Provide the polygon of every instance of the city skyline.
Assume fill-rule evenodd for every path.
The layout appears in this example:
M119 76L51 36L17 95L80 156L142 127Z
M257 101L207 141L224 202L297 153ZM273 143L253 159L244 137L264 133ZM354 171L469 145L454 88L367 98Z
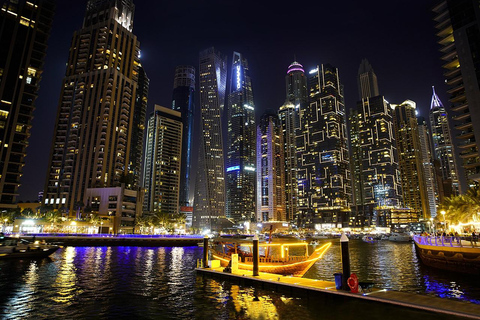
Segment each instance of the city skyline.
M442 101L448 101L443 78L431 9L435 4L435 0L420 4L410 1L393 10L391 5L376 1L360 4L352 2L346 9L338 4L321 4L325 8L336 12L338 27L335 31L322 36L316 43L308 26L312 24L306 16L303 28L283 25L290 13L287 6L282 5L272 9L266 5L258 5L247 26L239 20L243 11L228 19L229 4L213 4L215 11L206 14L206 4L191 3L190 15L197 16L200 11L212 20L196 18L191 21L180 19L181 8L173 4L153 5L145 1L137 0L135 4L135 23L133 31L142 43L142 64L151 81L147 115L152 111L154 104L170 105L175 66L182 64L198 65L198 52L212 45L227 54L233 51L242 52L248 57L256 108L256 119L267 108L278 109L285 101L285 73L294 56L305 68L306 73L320 63L331 63L338 67L345 89L346 109L355 108L357 96L356 75L360 61L366 57L375 67L381 90L388 101L400 101L405 97L417 102L422 116L427 116L430 98L430 88L434 84ZM80 28L85 10L85 3L58 3L47 54L45 69L39 92L30 142L27 152L26 165L20 188L20 201L35 200L39 191L43 188L48 158L48 146L43 142L50 140L63 77L72 33ZM366 39L366 33L375 42L379 42L378 46L366 46L361 39ZM378 16L377 22L369 22L364 18L381 12L390 17ZM213 30L213 26L218 23L229 26L231 30ZM202 26L202 38L188 26ZM197 158L199 141L194 141L193 159ZM408 24L402 20L407 11L411 18ZM152 19L159 22L159 27L152 30L157 24L148 23ZM416 79L409 79L409 73L418 73ZM327 26L329 18L324 17L322 25ZM194 136L198 137L198 127L196 122ZM388 35L391 42L380 41ZM189 40L189 46L178 45ZM314 6L305 2L305 7ZM268 21L276 21L270 26ZM267 15L269 9L274 10ZM226 37L230 33L235 36ZM238 32L244 26L244 31Z

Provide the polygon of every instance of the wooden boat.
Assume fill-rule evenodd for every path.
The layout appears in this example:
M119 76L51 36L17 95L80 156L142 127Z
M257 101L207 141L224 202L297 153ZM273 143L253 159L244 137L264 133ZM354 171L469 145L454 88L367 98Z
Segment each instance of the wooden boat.
M43 258L47 257L59 249L60 247L56 245L44 244L37 241L35 242L30 242L26 240L22 239L7 237L0 237L0 259L27 258Z
M417 253L424 264L428 266L440 269L462 273L480 275L480 247L474 245L470 241L462 240L452 237L435 237L414 235L414 241Z
M292 275L297 277L301 277L312 267L315 262L321 258L331 245L330 241L317 249L308 257L308 243L303 242L297 243L260 243L259 247L264 249L264 256L260 255L259 271L261 272L285 275ZM217 242L215 247L211 249L212 259L219 260L222 267L226 267L230 264L231 254L236 253L239 255L238 269L253 270L253 255L251 251L253 244L249 243L232 242L226 243L227 242L219 243ZM289 255L290 248L295 247L302 247L303 245L305 249L305 255ZM276 251L276 254L268 254L269 251ZM249 249L250 250L240 249L240 247Z

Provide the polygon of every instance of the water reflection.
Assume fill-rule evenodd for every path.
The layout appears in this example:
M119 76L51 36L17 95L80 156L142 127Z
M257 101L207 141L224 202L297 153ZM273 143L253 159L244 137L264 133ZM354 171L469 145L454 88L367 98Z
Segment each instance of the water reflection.
M0 319L22 319L47 318L66 319L111 318L154 319L318 319L319 300L309 304L308 300L280 294L269 290L262 290L195 276L196 259L202 259L202 248L192 247L176 248L118 247L67 247L56 252L51 259L35 260L0 260ZM379 287L465 300L480 304L480 284L478 280L426 268L419 264L412 244L392 243L388 241L370 244L359 241L350 241L351 268L361 279L375 282ZM333 245L305 276L307 277L333 281L333 273L341 271L340 243L333 240ZM325 304L322 315L331 307Z

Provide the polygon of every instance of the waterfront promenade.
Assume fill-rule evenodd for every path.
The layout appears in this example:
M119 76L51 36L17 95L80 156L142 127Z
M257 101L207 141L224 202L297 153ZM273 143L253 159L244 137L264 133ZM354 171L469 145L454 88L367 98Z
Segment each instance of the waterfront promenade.
M98 235L74 234L36 234L32 235L20 236L27 240L43 240L48 243L56 243L67 246L157 246L174 247L197 246L202 240L204 236L186 235L170 235L160 236L138 235L116 235L102 234Z
M353 300L359 307L356 311L360 318L369 316L370 308L374 307L377 317L379 312L385 312L385 318L389 318L389 313L396 312L397 319L403 312L407 317L413 310L424 318L435 318L440 317L474 319L480 319L480 305L464 302L417 294L374 288L356 293L336 289L334 282L264 273L259 273L259 276L253 276L251 271L245 270L240 270L230 273L223 272L223 267L217 268L196 268L197 274L207 277L226 280L246 286L254 286L293 296L306 297L310 300L320 297L324 301L328 301L332 303L347 303Z

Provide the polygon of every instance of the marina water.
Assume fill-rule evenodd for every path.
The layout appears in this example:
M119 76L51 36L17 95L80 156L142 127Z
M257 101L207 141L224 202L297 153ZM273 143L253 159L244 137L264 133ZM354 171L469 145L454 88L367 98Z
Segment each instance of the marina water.
M359 312L355 307L323 308L320 313L317 302L267 290L262 290L197 276L195 272L196 261L202 257L203 247L66 247L59 250L49 258L40 260L0 260L0 318L5 319L214 319L332 319L338 316L349 316L349 312ZM420 265L413 243L398 243L387 241L368 243L358 240L350 240L351 271L356 273L361 281L372 281L380 288L437 296L449 299L456 299L480 304L480 280L474 277L436 270ZM341 272L340 242L333 238L333 245L323 258L312 267L304 277L333 281L335 272Z

